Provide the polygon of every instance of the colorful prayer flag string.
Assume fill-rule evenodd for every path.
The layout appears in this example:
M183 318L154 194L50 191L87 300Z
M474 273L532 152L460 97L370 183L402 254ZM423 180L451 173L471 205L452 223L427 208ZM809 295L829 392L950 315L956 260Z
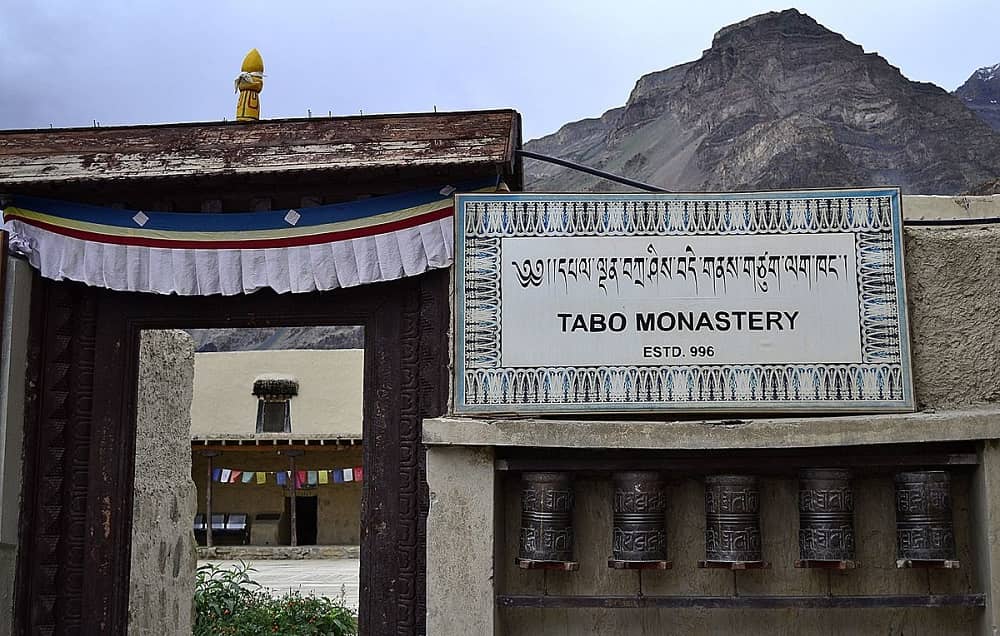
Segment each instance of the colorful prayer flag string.
M297 470L294 474L290 471L250 471L228 468L213 468L211 480L220 483L266 485L271 482L281 486L289 485L294 478L296 488L308 488L322 485L358 482L363 481L363 470L362 465L348 468L304 470Z

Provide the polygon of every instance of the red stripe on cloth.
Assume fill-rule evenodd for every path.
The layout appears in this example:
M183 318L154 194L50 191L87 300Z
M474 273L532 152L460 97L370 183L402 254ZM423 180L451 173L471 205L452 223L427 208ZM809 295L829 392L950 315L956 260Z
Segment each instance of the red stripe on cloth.
M329 243L387 233L413 227L452 216L454 208L450 206L439 210L397 221L361 228L310 235L268 239L220 240L192 241L146 237L123 236L104 234L54 225L46 222L21 217L15 214L7 214L7 219L15 219L51 232L78 239L101 243L136 246L181 249L260 249L304 246L325 243Z

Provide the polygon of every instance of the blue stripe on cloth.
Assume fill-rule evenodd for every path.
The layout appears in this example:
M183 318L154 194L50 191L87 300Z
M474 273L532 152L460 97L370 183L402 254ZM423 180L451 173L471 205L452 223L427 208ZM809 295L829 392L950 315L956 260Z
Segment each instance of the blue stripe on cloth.
M285 220L288 208L279 211L219 213L142 211L149 218L141 230L219 232L283 229L291 227ZM359 219L402 210L451 198L451 194L442 195L441 191L448 183L436 187L336 204L297 209L301 216L294 227L306 227ZM27 196L15 195L10 202L13 206L53 216L84 222L133 229L140 229L133 218L138 211L110 208ZM468 192L495 185L499 180L495 178L450 184L459 192Z

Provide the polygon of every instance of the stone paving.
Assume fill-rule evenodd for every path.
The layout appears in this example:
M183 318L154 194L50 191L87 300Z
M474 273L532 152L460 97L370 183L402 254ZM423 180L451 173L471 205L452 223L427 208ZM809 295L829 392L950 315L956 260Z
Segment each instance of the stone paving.
M251 573L252 578L276 595L292 590L330 597L339 597L343 591L347 605L357 611L359 595L359 559L298 559L296 560L265 560L249 561L255 571ZM210 563L229 568L236 565L239 561L219 560L199 560L198 564Z

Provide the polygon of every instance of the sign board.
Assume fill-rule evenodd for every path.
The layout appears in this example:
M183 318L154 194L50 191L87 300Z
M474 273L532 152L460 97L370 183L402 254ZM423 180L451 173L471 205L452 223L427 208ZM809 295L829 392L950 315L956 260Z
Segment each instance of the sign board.
M604 412L897 412L914 410L902 254L900 196L896 189L739 194L456 194L456 249L455 412L467 414L513 413L524 414Z

